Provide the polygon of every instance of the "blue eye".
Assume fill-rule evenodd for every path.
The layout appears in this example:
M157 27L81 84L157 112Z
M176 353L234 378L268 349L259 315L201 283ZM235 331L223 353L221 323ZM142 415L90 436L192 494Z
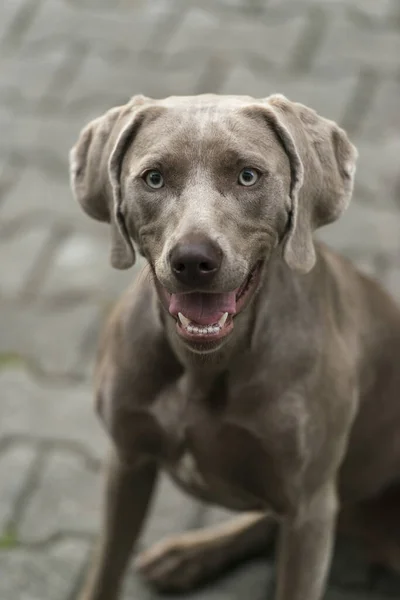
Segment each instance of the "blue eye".
M162 174L157 170L153 169L148 171L144 174L143 178L146 184L151 188L155 189L159 189L163 187L164 185L164 180Z
M248 187L253 185L258 181L259 177L259 173L255 169L249 168L244 168L240 173L238 178L238 182L240 185Z

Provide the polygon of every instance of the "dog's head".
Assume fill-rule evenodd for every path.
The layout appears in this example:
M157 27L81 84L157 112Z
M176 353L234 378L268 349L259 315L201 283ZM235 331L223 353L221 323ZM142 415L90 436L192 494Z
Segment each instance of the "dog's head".
M319 116L312 110L276 94L260 101L245 97L204 95L195 97L174 97L156 101L136 95L128 104L113 109L89 124L82 132L70 156L72 186L76 197L86 212L93 218L111 223L111 264L124 270L135 262L135 246L149 262L154 272L159 296L165 307L177 322L177 331L191 347L218 347L233 329L234 317L248 305L257 287L262 266L276 249L291 268L306 273L314 266L315 254L312 236L313 230L337 219L347 206L351 197L357 152L344 132L334 123Z

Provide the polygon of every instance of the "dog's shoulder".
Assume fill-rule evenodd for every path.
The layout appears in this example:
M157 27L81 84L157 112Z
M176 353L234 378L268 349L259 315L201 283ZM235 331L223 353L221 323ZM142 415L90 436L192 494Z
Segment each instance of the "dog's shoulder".
M160 315L160 307L154 285L147 264L142 270L110 311L101 335L98 350L96 374L105 369L107 364L111 364L121 370L125 368L132 370L132 366L141 362L140 356L144 356L149 353L155 353L159 347L167 345L166 338Z
M319 261L323 264L324 275L320 276L324 282L319 289L325 288L325 296L331 319L350 352L358 357L357 362L370 370L372 364L376 364L378 357L386 356L388 362L397 361L400 354L400 307L394 298L390 295L381 282L367 274L360 271L351 261L321 244L318 248Z
M361 271L351 260L328 247L321 241L316 245L319 262L331 287L336 289L348 307L353 308L361 315L368 313L369 318L379 319L400 323L400 307L397 301L392 297L378 278Z

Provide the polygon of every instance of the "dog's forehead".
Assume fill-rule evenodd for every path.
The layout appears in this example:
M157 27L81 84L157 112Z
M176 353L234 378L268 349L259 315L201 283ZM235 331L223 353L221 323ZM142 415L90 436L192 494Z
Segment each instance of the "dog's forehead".
M140 154L151 152L184 153L187 157L192 151L198 156L201 151L208 153L211 149L220 153L230 149L245 150L255 150L268 147L275 148L277 144L276 138L266 121L261 132L259 119L249 118L249 114L246 108L260 106L262 101L254 99L249 96L223 96L211 94L205 94L196 96L173 96L160 100L150 100L148 106L151 116L153 107L158 109L154 118L150 118L138 133L136 151Z
M272 167L282 159L283 151L268 121L251 117L252 108L261 107L264 101L247 96L222 96L214 94L205 94L197 96L173 96L160 100L148 99L145 111L148 116L137 133L129 155L134 160L180 162L182 168L187 164L200 163L210 165L225 164L229 155L232 160L258 153L267 157Z
M161 109L158 125L162 127L166 133L178 133L183 134L185 130L190 130L192 142L199 136L217 131L221 134L224 129L232 129L232 125L245 121L243 110L246 106L254 105L255 101L251 98L246 96L218 96L214 94L205 94L198 96L174 96L156 101L156 105Z
M228 126L242 119L245 120L243 108L254 106L258 101L248 96L233 96L225 95L205 94L194 96L173 96L160 100L156 100L156 105L163 109L164 117L163 121L167 124L174 123L174 128L190 124L195 128L199 128L203 130L209 126L214 127L219 124Z
M208 109L217 111L222 110L236 109L238 107L252 104L257 101L249 96L237 95L200 94L202 95L188 96L171 96L157 101L158 104L167 108L184 111L203 111Z

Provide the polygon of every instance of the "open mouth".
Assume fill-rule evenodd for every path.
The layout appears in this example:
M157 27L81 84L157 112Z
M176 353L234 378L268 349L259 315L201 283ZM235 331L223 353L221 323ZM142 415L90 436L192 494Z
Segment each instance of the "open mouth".
M169 294L169 304L168 309L170 313L176 320L178 334L185 340L203 345L201 347L213 346L213 342L219 341L227 336L234 328L234 318L244 307L257 287L260 277L262 263L258 262L239 288L227 293L212 293L196 292Z

